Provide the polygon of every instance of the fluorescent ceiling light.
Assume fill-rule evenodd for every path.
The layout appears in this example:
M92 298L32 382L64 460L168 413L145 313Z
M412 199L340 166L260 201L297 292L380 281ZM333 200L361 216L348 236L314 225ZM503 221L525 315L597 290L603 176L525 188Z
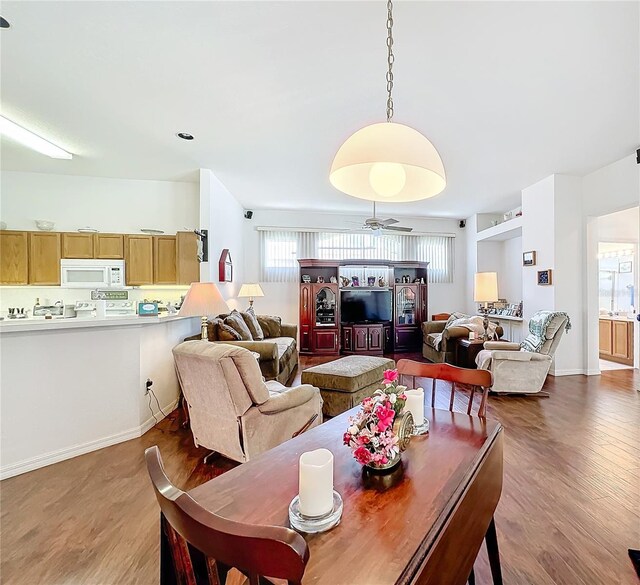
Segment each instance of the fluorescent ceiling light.
M6 118L0 115L0 134L8 137L36 151L53 158L62 159L72 159L72 154L68 152Z

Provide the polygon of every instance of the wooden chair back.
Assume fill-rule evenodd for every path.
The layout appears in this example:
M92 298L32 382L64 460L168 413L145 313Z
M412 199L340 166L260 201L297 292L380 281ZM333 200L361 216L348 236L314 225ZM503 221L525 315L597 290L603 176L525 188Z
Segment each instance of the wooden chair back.
M453 411L454 401L456 388L469 391L469 398L467 410L467 414L471 415L476 391L481 391L481 399L476 416L484 417L486 412L486 404L489 391L493 383L493 377L491 371L460 368L446 363L423 363L401 358L397 363L397 368L400 379L403 381L405 377L411 377L414 388L416 378L427 378L432 379L432 389L431 404L435 407L436 387L436 380L442 380L451 382L451 390L449 410Z
M286 527L249 525L228 520L206 510L188 494L174 486L166 476L158 447L154 445L145 451L146 464L161 511L161 583L188 585L225 585L230 568L235 568L249 578L250 585L258 585L266 577L282 579L291 585L300 585L309 555L307 544L301 535ZM245 505L257 505L254 501Z
M432 314L432 321L446 321L449 319L450 315L449 313L440 313L436 314Z

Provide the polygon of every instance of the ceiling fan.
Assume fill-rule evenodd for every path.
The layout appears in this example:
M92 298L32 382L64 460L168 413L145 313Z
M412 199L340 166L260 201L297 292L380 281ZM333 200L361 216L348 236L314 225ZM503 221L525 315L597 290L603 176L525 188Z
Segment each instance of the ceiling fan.
M366 219L360 229L368 229L376 233L381 233L381 230L395 231L400 232L411 232L414 228L392 225L398 223L399 220L393 218L381 219L376 217L376 204L374 200L373 205L373 217Z

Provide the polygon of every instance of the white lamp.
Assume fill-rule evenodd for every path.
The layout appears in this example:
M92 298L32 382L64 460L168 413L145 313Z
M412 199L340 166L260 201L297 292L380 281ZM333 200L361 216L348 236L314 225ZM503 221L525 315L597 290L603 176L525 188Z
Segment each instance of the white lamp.
M488 302L494 302L498 301L498 284L496 272L481 272L475 274L474 283L474 302L483 303L484 318L483 323L485 340L488 339L488 328L489 322L487 314L487 306Z
M240 298L249 298L250 307L253 307L254 297L264 297L264 294L259 284L257 283L246 283L241 286L238 296Z
M221 313L225 313L229 311L229 307L215 284L211 282L197 282L191 284L179 311L180 316L201 316L201 340L208 340L207 323L207 318L210 314L214 316Z
M408 126L392 122L394 111L392 92L394 82L393 67L394 62L393 45L393 2L387 1L387 61L388 67L386 76L387 100L386 105L387 121L366 126L349 137L339 149L333 161L329 178L332 185L339 190L354 197L376 201L409 202L433 197L442 191L446 185L444 166L438 152L431 142L418 131Z

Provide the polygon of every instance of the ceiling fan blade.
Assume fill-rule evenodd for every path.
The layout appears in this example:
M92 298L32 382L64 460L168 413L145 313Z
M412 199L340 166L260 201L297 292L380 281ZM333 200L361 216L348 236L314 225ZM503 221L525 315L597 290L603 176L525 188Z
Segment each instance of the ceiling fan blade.
M405 232L409 232L413 231L413 228L408 227L396 226L383 226L383 228L382 229L394 231Z
M399 220L392 218L387 218L389 219L381 220L380 219L380 223L384 224L382 225L387 225L394 224L399 222Z

